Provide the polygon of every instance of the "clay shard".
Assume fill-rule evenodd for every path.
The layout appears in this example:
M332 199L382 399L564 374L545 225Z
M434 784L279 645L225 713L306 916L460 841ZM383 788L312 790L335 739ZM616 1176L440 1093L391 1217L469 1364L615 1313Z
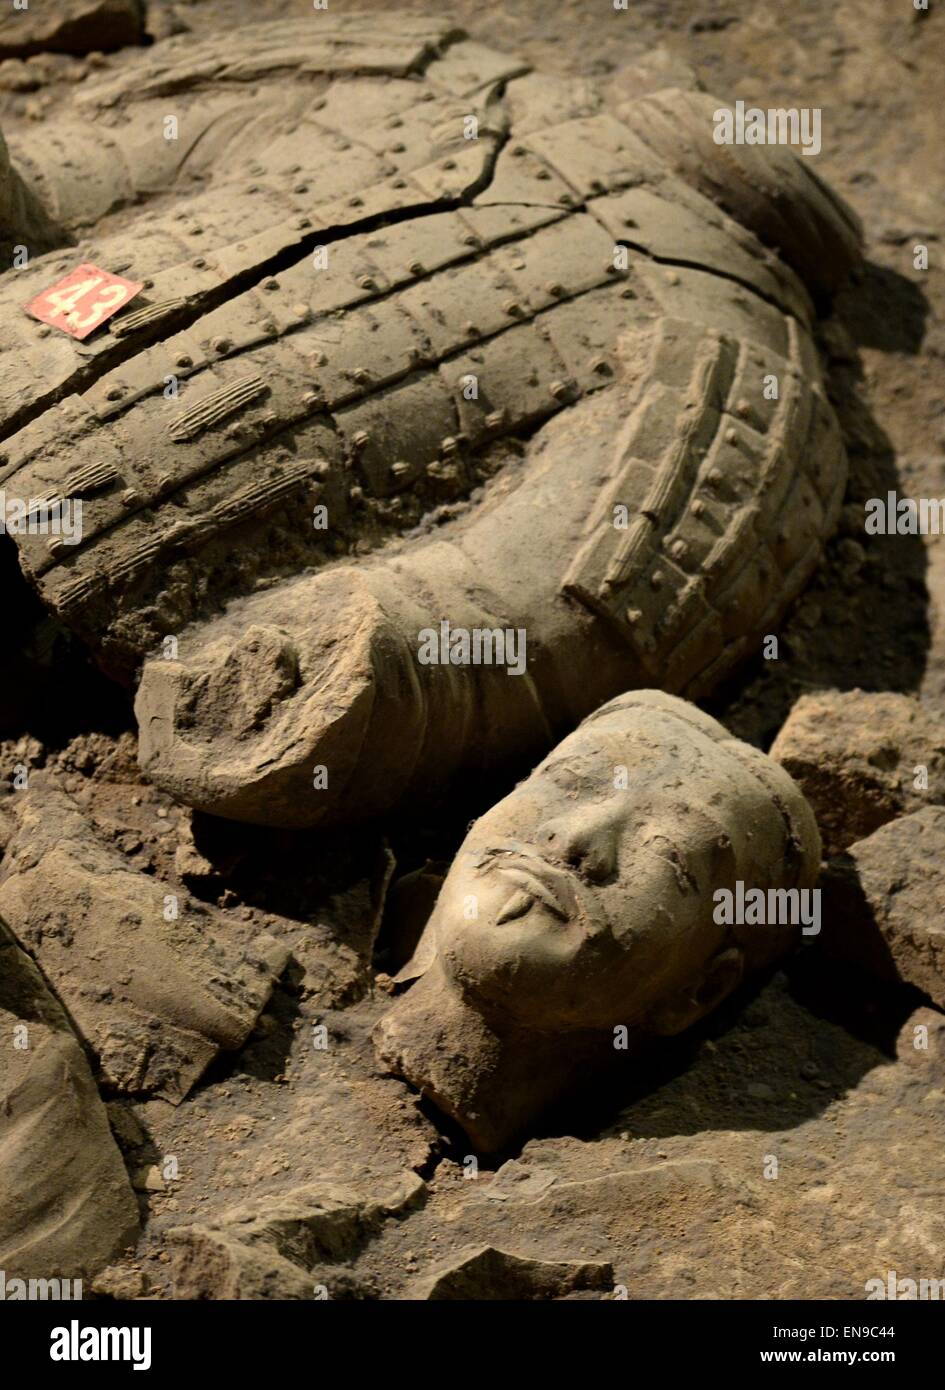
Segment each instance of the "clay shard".
M66 233L58 227L43 207L36 195L12 165L7 145L0 130L0 262L5 266L12 265L18 248L21 257L24 250L32 254L48 251L69 241Z
M692 705L659 691L642 691L615 699L582 723L512 793L474 823L446 879L412 963L397 978L413 984L378 1025L374 1037L382 1065L408 1080L462 1126L478 1149L501 1150L532 1127L541 1112L591 1075L633 1057L648 1038L681 1032L713 1009L743 978L798 942L820 863L820 842L812 813L796 785L769 757L736 739ZM761 916L729 911L740 894L762 900Z
M888 982L900 981L922 991L939 1009L945 1008L945 929L942 925L945 896L945 807L932 806L892 820L827 864L823 882L825 919L824 946L829 953L864 967Z
M895 692L822 691L798 698L769 751L802 788L817 817L826 857L834 857L897 817L945 801L945 725L934 712L915 699Z
M0 921L0 1026L3 1036L0 1060L0 1264L6 1275L6 1298L15 1298L13 1280L83 1279L96 1272L138 1236L138 1207L82 1048L60 1003L54 998L38 969ZM37 1297L59 1297L53 1292Z
M194 900L177 901L165 886L141 873L126 868L121 856L96 839L94 829L67 795L36 777L17 804L19 827L8 848L0 884L0 909L24 947L35 956L96 1058L102 1084L124 1093L160 1096L175 1103L183 1099L220 1051L235 1051L245 1042L288 959L284 947L266 935L233 940L232 928Z
M262 1196L227 1212L214 1222L170 1229L167 1236L172 1262L175 1298L249 1299L270 1298L307 1299L363 1296L339 1266L355 1257L389 1217L406 1212L422 1200L426 1184L411 1172L384 1193L370 1195L334 1184L310 1185L280 1196Z
M611 1292L614 1282L613 1266L608 1262L580 1261L553 1261L531 1258L487 1245L459 1255L415 1284L410 1296L425 1300L545 1300L565 1297L579 1291Z

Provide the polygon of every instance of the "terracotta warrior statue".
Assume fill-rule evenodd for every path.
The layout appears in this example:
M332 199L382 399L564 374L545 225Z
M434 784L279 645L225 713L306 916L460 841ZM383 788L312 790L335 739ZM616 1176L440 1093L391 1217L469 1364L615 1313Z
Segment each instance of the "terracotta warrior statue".
M0 142L0 490L30 517L66 502L82 505L82 531L69 541L27 525L8 529L19 567L59 627L87 644L104 670L136 690L140 762L149 779L182 802L223 818L293 828L352 822L442 794L480 772L509 776L558 747L530 778L476 824L452 869L413 966L416 982L381 1028L381 1055L457 1117L481 1146L500 1145L587 1068L652 1034L682 1030L785 944L790 925L742 928L714 918L712 891L727 884L801 891L817 864L817 832L787 775L669 692L697 700L759 649L813 573L842 506L848 465L814 345L817 316L860 255L857 219L790 148L716 144L714 97L627 70L622 102L589 84L545 76L433 19L326 16L265 24L200 44L186 36L153 46L122 71L84 84L62 119ZM72 336L60 284L84 270L123 278L135 296L86 336Z

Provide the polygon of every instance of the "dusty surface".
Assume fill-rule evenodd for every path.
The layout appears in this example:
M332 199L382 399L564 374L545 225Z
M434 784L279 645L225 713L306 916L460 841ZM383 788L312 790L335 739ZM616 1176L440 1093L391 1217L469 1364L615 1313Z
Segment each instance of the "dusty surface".
M918 988L940 1009L945 1008L945 936L938 911L942 896L941 868L945 843L945 808L929 805L916 813L900 817L858 842L829 864L824 876L826 910L838 924L826 943L834 954L866 964L880 979L900 980Z
M826 859L843 852L849 846L897 817L943 801L945 791L945 725L929 705L902 693L829 690L798 698L769 752L800 785L816 816Z
M250 1199L274 1204L252 1266L267 1294L409 1298L452 1289L512 1289L516 1296L600 1297L610 1279L630 1296L863 1298L865 1281L890 1269L919 1278L945 1273L942 1203L943 1018L920 993L831 966L815 944L754 996L738 997L710 1025L581 1110L550 1117L545 1132L497 1169L475 1169L461 1140L422 1112L408 1087L377 1074L368 1035L389 1001L370 970L379 907L394 857L399 875L452 857L479 805L451 804L444 812L337 837L225 827L177 807L135 772L130 711L71 654L78 685L67 720L57 707L13 711L3 766L46 765L134 870L195 893L238 933L265 931L293 953L253 1034L234 1060L216 1062L182 1104L104 1095L147 1224L139 1245L100 1279L103 1294L168 1296L233 1292L233 1266L207 1257L197 1272L179 1253L208 1247L167 1233L192 1225L218 1225ZM737 733L767 748L799 693L834 688L912 692L934 716L945 717L944 538L864 536L862 502L893 488L913 497L945 494L941 237L940 58L944 16L880 2L834 9L800 0L787 20L771 6L634 4L626 15L599 0L549 7L531 1L494 10L459 4L451 11L469 32L552 71L602 78L621 98L620 67L660 41L723 99L823 108L824 144L816 166L864 218L868 269L844 294L824 336L852 471L843 521L826 563L782 632L779 654L712 699L712 712ZM99 57L46 56L0 67L0 121L7 137L50 115L87 71L122 70L127 53ZM198 36L261 17L259 5L212 1L149 7L152 32L187 26ZM376 964L393 972L409 952L380 926ZM328 1188L345 1237L324 1243ZM427 1186L398 1205L398 1183L412 1170ZM0 840L15 834L14 818L0 802ZM928 245L930 270L913 270L913 247ZM298 4L270 4L273 16L298 13Z
M77 804L36 776L27 795L13 800L21 814L18 832L7 847L0 890L0 915L44 972L97 1061L104 1084L125 1092L182 1100L221 1050L241 1049L268 1001L275 981L285 970L289 952L272 936L235 931L231 923L221 924L205 906L128 867L122 854L100 842Z
M0 1017L6 1042L0 1063L0 1164L5 1175L0 1225L0 1258L19 1278L48 1277L50 1270L71 1268L70 1278L93 1274L138 1234L138 1215L131 1186L82 1048L72 1032L68 1018L34 964L5 929L0 926Z

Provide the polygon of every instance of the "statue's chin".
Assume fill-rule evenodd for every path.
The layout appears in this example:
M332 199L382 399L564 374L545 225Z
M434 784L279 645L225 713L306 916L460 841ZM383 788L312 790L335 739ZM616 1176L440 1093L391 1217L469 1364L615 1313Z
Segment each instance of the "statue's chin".
M613 1034L605 1030L564 1030L560 1028L524 1026L477 999L474 1006L460 995L437 960L375 1027L374 1043L384 1069L404 1078L463 1128L478 1151L499 1152L528 1130L540 1113L592 1073L614 1062Z

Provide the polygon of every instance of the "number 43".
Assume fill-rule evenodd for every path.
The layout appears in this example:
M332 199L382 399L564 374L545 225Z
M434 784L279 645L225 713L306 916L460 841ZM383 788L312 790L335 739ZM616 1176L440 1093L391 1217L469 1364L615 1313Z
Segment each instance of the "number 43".
M122 303L129 295L129 287L119 284L109 284L101 293L84 318L79 316L76 306L80 300L93 291L102 283L103 277L99 276L87 279L64 290L51 290L46 297L54 315L64 317L74 328L85 329L94 325L108 313Z

